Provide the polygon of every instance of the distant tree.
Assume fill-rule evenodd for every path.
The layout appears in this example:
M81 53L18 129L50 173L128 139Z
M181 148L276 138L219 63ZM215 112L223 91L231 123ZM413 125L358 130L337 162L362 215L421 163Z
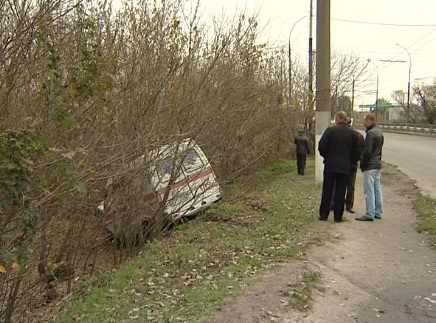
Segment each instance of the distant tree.
M394 101L396 104L401 106L402 108L401 112L399 114L405 119L407 119L407 103L406 99L407 97L407 93L402 90L397 90L393 92L391 96Z
M387 99L383 98L379 98L377 101L378 104L385 104L392 103Z
M336 99L348 95L348 96L353 95L352 91L354 82L354 88L364 89L369 85L372 78L371 74L371 70L368 66L369 62L353 54L345 54L334 52L332 55L332 67L331 80L332 98Z
M354 54L344 54L336 52L332 53L331 80L331 111L332 117L338 110L343 110L352 116L353 112L353 87L360 89L360 92L367 87L372 79L371 70L368 66L369 62ZM292 97L291 104L295 111L299 111L302 116L298 118L300 124L307 126L313 118L315 112L310 108L314 105L310 100L308 85L308 75L306 67L299 62L293 62L292 79Z
M409 106L409 110L407 107L407 93L402 90L393 91L392 98L396 104L401 106L403 110L399 113L405 120L409 120L413 123L418 122L424 118L425 118L425 111L422 105L424 94L428 89L424 90L424 86L421 90L419 87L412 87L412 93L410 97ZM419 103L417 105L415 101ZM429 89L430 93L432 91Z
M345 111L348 115L352 115L352 98L346 95L343 95L339 97L333 97L332 100L332 106L331 110L332 114L332 118L338 111Z
M388 115L388 109L386 108L380 108L379 110L378 108L376 112L377 116L377 120L381 121L382 120L386 120ZM377 101L377 106L380 106L391 103L388 99L383 98L379 98Z
M421 88L417 88L419 87L414 88L414 92L415 96L418 100L418 105L421 109L426 122L430 124L436 124L436 81L431 85L424 86Z

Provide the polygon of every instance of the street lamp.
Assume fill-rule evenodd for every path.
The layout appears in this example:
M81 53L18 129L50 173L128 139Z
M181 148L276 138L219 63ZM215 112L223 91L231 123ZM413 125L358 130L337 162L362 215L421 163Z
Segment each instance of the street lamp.
M377 73L376 84L376 93L375 110L375 120L377 120L377 114L378 102L378 98L379 80L379 71L377 65L369 59L368 58L368 63L369 63L373 64L376 69Z
M367 63L361 70L358 74L359 75L355 76L353 74L352 85L352 90L351 107L351 113L355 112L354 111L354 100L355 94L354 96L355 90L355 82L361 75L366 69L369 63L370 63L370 59L367 59ZM351 118L351 115L350 116Z
M306 18L306 15L302 17L295 22L292 27L289 35L288 50L288 60L289 60L288 64L288 68L289 86L289 94L288 92L289 100L290 100L292 96L292 70L291 51L291 38L292 32L294 28L297 24L299 22L305 18Z
M409 123L410 111L410 86L411 68L411 57L409 51L404 47L398 44L395 44L405 50L407 52L409 59L409 65L408 78L408 82L407 99L407 123Z

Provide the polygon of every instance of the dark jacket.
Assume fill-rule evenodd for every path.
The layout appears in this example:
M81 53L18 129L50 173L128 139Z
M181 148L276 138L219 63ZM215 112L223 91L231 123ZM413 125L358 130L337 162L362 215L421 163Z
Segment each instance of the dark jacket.
M384 141L384 137L381 130L373 123L366 131L366 135L361 157L360 162L360 167L362 171L370 170L375 169L380 169L381 165L382 149Z
M327 128L319 141L318 148L320 154L324 159L324 171L346 174L350 174L351 168L359 159L361 150L358 142L358 138L354 131L344 122L338 124Z
M365 139L363 135L359 132L353 129L354 136L355 135L357 138L357 140L359 148L359 160L363 149ZM357 170L358 166L358 161L357 161L353 164L352 165L352 170L355 172Z
M310 154L310 147L308 138L304 135L298 135L295 139L294 141L296 145L296 154L299 155L303 155Z

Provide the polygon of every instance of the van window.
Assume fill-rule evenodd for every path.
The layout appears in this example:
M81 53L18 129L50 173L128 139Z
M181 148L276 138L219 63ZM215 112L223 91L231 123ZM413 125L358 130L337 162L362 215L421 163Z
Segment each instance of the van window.
M184 163L188 165L194 165L198 159L199 157L195 149L190 149L186 154L186 156L184 160Z
M167 174L171 174L174 161L173 158L166 158L161 161L160 160L157 166L157 170L159 177L162 177L166 175Z

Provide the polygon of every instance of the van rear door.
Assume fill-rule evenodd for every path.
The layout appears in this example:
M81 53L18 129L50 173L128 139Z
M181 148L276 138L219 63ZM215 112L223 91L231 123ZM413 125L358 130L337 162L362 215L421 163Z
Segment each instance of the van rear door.
M174 220L184 216L189 216L199 212L203 209L218 201L221 197L221 191L216 177L210 164L202 150L192 140L186 139L180 143L167 148L166 153L160 155L163 157L156 165L154 178L156 191L163 201L167 193L165 212Z

